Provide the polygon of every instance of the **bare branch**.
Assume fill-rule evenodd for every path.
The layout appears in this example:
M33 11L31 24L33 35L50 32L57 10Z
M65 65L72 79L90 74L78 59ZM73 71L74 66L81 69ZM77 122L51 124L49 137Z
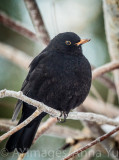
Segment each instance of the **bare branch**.
M76 129L70 128L66 126L57 125L53 125L44 133L49 134L61 137L65 138L70 137L74 137L83 136L84 134L84 132L83 132L78 129ZM39 128L40 130L40 127Z
M95 140L89 143L85 146L72 153L65 158L63 159L66 160L67 160L75 156L85 150L93 146L98 143L102 142L103 141L109 137L113 134L117 132L118 130L119 132L119 126L115 128L115 129L108 133L103 135L104 136L99 137Z
M11 119L0 118L0 123L3 124L13 125L13 126L17 124L17 121L13 121L15 122L11 121Z
M2 12L0 12L0 23L1 23L7 27L13 30L19 34L21 34L21 35L26 37L32 40L37 41L38 41L38 37L37 39L36 34L24 27L22 23L21 25L21 23L17 21L12 19L4 13Z
M17 98L27 103L36 107L37 107L37 109L41 111L41 110L49 114L54 117L59 117L61 113L60 112L60 111L54 109L40 102L30 98L24 95L23 94L21 91L17 92L4 89L0 91L0 98L7 97L12 97ZM106 124L115 125L119 125L119 122L110 118L109 118L105 116L92 113L74 112L70 112L67 118L67 119L82 120L94 121L100 124ZM60 117L63 118L65 117Z
M114 105L109 103L105 103L97 99L92 98L94 97L88 96L84 102L83 103L83 107L84 107L89 111L94 112L96 113L105 115L111 118L115 118L115 117L119 116L119 111L118 107ZM107 111L108 109L108 113Z
M88 127L91 133L91 135L93 135L95 137L99 137L105 134L106 133L102 130L101 125L100 127L97 123L89 121L83 121L83 125ZM115 155L114 153L116 153L118 149L114 144L114 141L110 136L107 140L106 138L104 142L103 140L101 144L100 144L104 150L106 148L107 151L111 150L110 149L110 145L109 144L113 145L113 147L110 153L110 157L111 156L113 160L118 160ZM82 111L87 112L86 109L85 110L83 106ZM78 111L78 108L77 109Z
M0 131L7 131L11 130L14 126L7 124L1 123L0 121Z
M37 4L35 0L24 0L25 3L31 18L33 24L35 28L37 35L40 40L42 40L42 42L46 45L49 43L50 39L49 35L47 31L44 23L40 12L38 8Z
M0 98L7 97L12 97L17 98L27 103L36 107L37 107L38 110L42 110L43 112L43 110L47 113L48 113L54 117L59 117L61 113L59 112L61 111L58 111L50 107L49 107L41 102L38 101L30 98L24 95L23 95L22 91L17 92L4 89L5 90L1 90L0 93Z
M0 142L7 138L9 136L16 132L28 124L36 117L41 113L40 111L36 110L35 112L24 121L9 131L1 136L0 137Z
M92 72L93 76L92 78L93 80L99 76L100 76L105 73L119 68L119 61L113 61L111 62L106 64L93 70Z
M74 137L83 136L84 134L81 130L81 132L77 129L70 128L65 126L55 125L53 125L54 120L53 119L57 120L55 119L57 118L50 118L45 122L41 122L41 124L38 129L38 132L43 133L42 131L43 131L47 134L58 136L65 138L70 137ZM8 131L17 125L18 121L16 121L14 122L8 119L0 119L0 130L7 131ZM50 126L50 127L49 129L48 123ZM48 125L48 129L47 128ZM46 127L43 127L44 126ZM37 136L37 133L36 134ZM89 137L89 134L88 135Z
M118 0L103 0L104 19L105 25L106 36L108 44L109 53L112 60L115 61L119 59L119 4L118 6L119 2ZM119 98L119 70L115 70L114 73L114 79L115 83L118 96Z
M32 59L33 58L29 56L23 52L17 49L15 49L15 48L5 44L1 43L0 44L0 55L1 55L5 57L10 60L24 69L24 68L27 69L28 69L28 67Z

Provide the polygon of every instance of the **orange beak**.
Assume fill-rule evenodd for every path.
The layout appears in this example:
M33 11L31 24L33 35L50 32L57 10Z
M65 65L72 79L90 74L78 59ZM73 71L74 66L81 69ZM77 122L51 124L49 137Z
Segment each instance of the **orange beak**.
M85 43L89 42L91 39L81 39L80 42L76 43L74 43L78 46Z

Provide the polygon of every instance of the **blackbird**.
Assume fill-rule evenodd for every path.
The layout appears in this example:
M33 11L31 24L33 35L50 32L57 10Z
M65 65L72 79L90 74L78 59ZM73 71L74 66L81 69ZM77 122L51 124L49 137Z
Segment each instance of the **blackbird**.
M66 32L59 34L51 40L48 46L37 56L33 60L30 65L30 69L28 74L22 86L21 91L27 96L34 99L39 101L57 110L62 111L60 112L64 114L64 118L68 114L70 110L80 105L85 99L88 94L90 89L92 76L91 73L91 67L88 61L85 57L82 52L82 47L81 45L89 41L88 39L82 39L76 34L72 32ZM42 119L47 113L43 112L26 126L12 135L9 139L6 145L6 150L11 153L15 148L21 153L25 153L30 147L34 138L35 134ZM18 124L22 122L32 114L36 109L35 107L24 102L20 100L18 100L12 119L12 121L16 119L22 105L22 113L21 118Z

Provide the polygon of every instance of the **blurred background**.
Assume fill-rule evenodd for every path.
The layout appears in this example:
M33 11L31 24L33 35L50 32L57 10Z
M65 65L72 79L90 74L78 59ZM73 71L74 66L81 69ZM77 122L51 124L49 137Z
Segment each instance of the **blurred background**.
M83 0L48 0L37 0L37 3L41 12L47 30L49 34L51 39L56 35L61 32L71 31L76 33L82 38L89 38L91 39L90 43L85 44L83 50L84 54L92 65L96 67L100 66L110 61L107 46L104 25L102 2L101 0L89 0L91 1ZM5 88L11 90L19 91L24 80L27 74L27 71L19 67L12 62L0 55L0 90ZM35 42L6 27L0 23L0 42L7 44L16 48L24 52L30 56L34 57L42 51L42 46L39 42ZM47 160L45 159L59 160L65 155L69 152L69 148L66 150L61 152L61 156L57 156L53 152L49 155L46 150L57 151L63 146L65 142L65 138L61 138L60 136L57 136L45 134L32 146L31 151L32 151L38 148L41 151L46 151L46 152L46 156L38 157L38 153L36 156L32 157L28 155L24 158L27 160L36 159ZM23 0L0 0L0 11L6 13L9 17L22 23L25 27L34 32L35 31L28 13ZM17 100L13 98L4 98L0 100L0 118L12 118L13 109ZM105 102L109 101L108 96L109 90L105 85L96 81L92 83L96 88L101 98ZM79 121L68 120L63 126L67 126L81 130L83 127L82 123L79 123ZM16 152L14 155L10 154L6 156L0 155L0 159L13 160L18 156ZM91 159L96 160L106 159L107 160L111 158L102 153L100 157L95 156ZM3 150L6 140L0 144L0 149ZM117 106L117 98L115 95L113 103ZM112 74L108 74L108 76L113 82ZM94 96L92 92L89 95ZM3 134L2 130L0 133Z

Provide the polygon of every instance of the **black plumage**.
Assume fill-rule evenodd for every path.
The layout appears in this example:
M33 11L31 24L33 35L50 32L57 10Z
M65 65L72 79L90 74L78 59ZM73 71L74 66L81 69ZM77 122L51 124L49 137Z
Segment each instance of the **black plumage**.
M49 106L63 112L64 114L68 114L70 110L80 105L85 99L89 92L91 84L91 69L90 65L88 61L83 54L81 45L89 40L81 40L79 36L72 32L66 32L64 33L59 33L56 37L52 39L48 46L37 56L34 59L31 63L29 72L22 86L22 90L25 95L39 101L44 103ZM25 152L29 149L31 145L36 132L41 120L47 114L43 112L29 124L11 136L8 141L6 145L6 150L10 152L16 148L20 152ZM36 108L19 100L16 106L13 116L13 120L16 119L20 109L23 104L22 114L21 118L19 122L20 123L32 114L36 109Z

